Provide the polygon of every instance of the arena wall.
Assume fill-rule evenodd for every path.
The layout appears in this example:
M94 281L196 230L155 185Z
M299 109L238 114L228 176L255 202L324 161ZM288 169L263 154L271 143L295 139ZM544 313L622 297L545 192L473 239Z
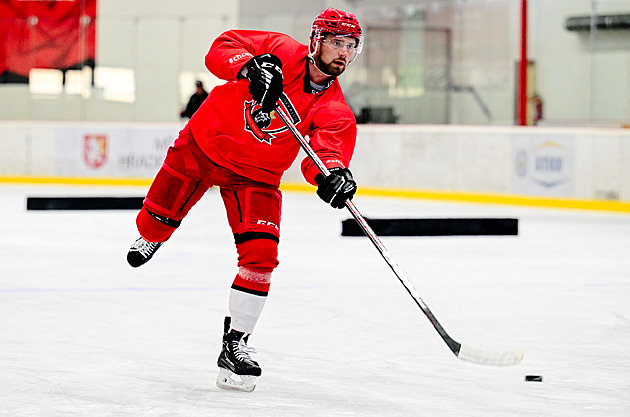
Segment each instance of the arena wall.
M362 190L388 194L451 199L455 196L493 196L497 198L514 198L574 200L630 205L630 130L610 128L580 128L408 125L360 125L357 144L351 168ZM175 123L143 123L21 122L0 122L0 176L4 182L57 181L132 183L148 183L160 167L166 151L183 125ZM299 162L304 158L302 153L284 177L283 187L295 189L308 188L299 171Z

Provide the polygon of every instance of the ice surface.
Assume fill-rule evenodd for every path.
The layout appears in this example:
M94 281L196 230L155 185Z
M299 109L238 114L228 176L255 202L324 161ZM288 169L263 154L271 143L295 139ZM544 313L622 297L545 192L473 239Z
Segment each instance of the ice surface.
M274 274L271 292L258 327L250 342L264 371L253 394L220 390L215 386L216 364L230 284L236 272L235 251L218 193L211 190L149 263L135 270L126 264L126 250L137 236L134 211L25 211L26 196L144 195L146 188L70 187L1 185L0 200L0 415L15 416L462 416L628 416L630 406L630 215L616 214L356 197L354 202L366 217L518 217L520 236L468 237L386 237L382 240L444 327L457 341L485 350L523 349L525 357L518 366L497 368L469 364L454 357L366 237L340 237L341 223L349 214L326 206L313 194L285 193L279 267ZM543 375L543 382L524 382L529 375Z

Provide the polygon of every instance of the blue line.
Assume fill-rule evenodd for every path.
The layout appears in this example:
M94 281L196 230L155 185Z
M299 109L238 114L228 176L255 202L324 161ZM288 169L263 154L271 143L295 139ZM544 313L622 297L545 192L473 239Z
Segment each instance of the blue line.
M17 288L13 289L7 288L0 288L0 294L21 293L85 293L126 292L197 292L225 290L226 287L221 286L211 287L208 286L204 287L124 287L102 288ZM630 283L626 282L574 283L519 283L518 282L505 284L471 284L459 286L465 288L478 288L499 287L507 289L520 288L596 288L619 287L628 287ZM337 290L346 290L357 291L357 286L311 286L279 286L273 287L273 291L314 291L333 288ZM396 290L398 287L391 285L373 285L365 287L359 287L364 290L383 289ZM430 285L429 287L441 287L438 285Z
M218 290L220 287L161 287L153 288L131 287L120 287L116 288L32 288L0 289L0 293L48 293L57 292L72 293L95 292L169 292L182 291L180 292L189 291L211 291Z

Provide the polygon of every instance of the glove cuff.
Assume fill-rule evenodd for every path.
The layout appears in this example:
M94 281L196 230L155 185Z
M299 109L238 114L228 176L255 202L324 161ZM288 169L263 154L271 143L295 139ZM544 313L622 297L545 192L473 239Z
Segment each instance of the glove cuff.
M241 67L241 68L237 73L237 79L245 79L247 78L248 70L248 65L246 62L246 64Z

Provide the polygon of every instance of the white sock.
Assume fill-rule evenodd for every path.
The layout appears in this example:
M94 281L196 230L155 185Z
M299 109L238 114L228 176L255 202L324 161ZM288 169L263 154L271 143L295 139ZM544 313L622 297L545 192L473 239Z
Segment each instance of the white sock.
M229 307L231 318L231 325L232 329L248 334L252 333L261 314L267 298L266 296L253 295L239 290L231 289L229 299Z

